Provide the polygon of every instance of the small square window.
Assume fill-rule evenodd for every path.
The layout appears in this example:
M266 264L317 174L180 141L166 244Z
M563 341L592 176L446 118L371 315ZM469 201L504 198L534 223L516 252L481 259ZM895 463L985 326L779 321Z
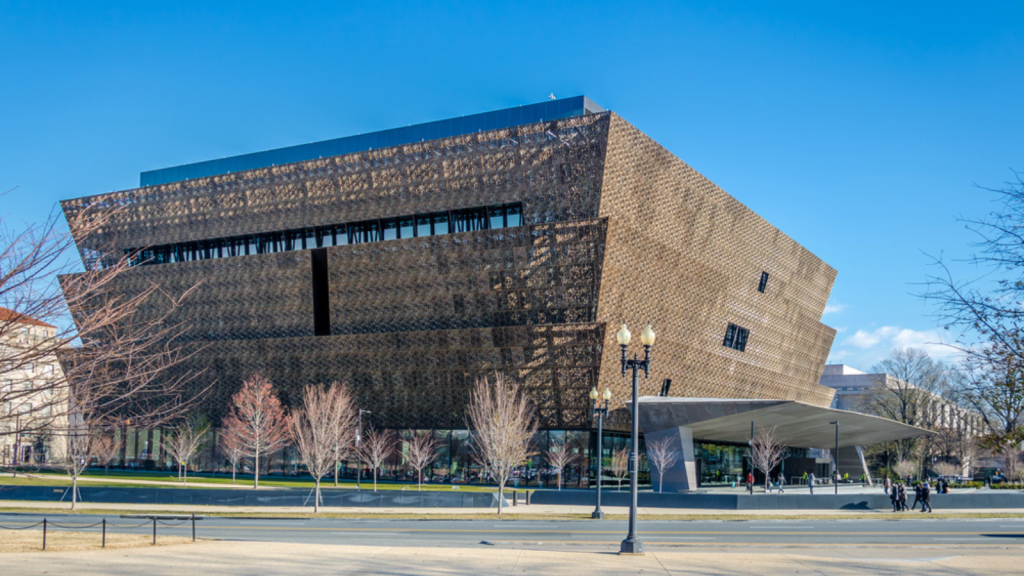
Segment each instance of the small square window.
M763 270L760 280L758 288L759 292L763 293L765 292L769 276L768 272L764 271Z
M737 350L741 352L745 351L745 347L749 336L749 330L738 326L729 322L723 343L723 346Z

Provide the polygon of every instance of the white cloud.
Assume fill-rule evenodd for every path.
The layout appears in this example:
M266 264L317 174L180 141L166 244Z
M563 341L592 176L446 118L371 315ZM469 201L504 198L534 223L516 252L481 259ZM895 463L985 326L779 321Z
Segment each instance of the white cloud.
M901 329L892 339L892 347L903 349L909 347L921 349L934 358L943 359L959 355L959 351L947 345L939 332L934 330L926 331L920 331L909 329Z
M848 344L858 348L864 349L871 348L891 337L899 331L898 327L884 326L870 332L862 330L858 330L851 336L844 341L843 344Z
M830 355L829 362L841 362L863 368L876 363L882 359L893 349L917 348L922 350L937 360L954 360L961 354L955 349L946 345L941 333L936 330L917 330L892 326L884 326L874 329L860 329L844 340L836 342L836 347L847 348L834 350ZM857 349L850 351L850 347Z
M828 358L827 363L838 363L851 354L849 350L840 350L831 352Z
M829 314L842 312L846 307L845 305L836 303L838 304L827 304L824 309L823 314Z

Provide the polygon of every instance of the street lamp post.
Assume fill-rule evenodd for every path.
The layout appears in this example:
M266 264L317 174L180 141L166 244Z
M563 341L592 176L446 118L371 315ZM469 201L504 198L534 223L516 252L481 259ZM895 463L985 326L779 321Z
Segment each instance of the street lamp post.
M607 387L602 396L604 403L603 409L596 403L599 395L596 386L590 392L591 403L594 416L597 418L597 477L596 507L592 515L592 519L604 519L604 514L601 508L601 486L603 471L603 448L602 444L603 428L603 418L607 416L609 401L611 397L611 391Z
M631 450L629 456L630 487L631 497L628 533L626 539L622 541L620 548L620 554L643 554L643 544L636 534L636 520L638 501L638 371L643 369L646 379L649 375L650 359L650 350L655 340L655 334L649 322L641 332L641 342L644 348L645 356L643 360L638 360L635 352L632 359L627 358L627 347L631 340L631 334L624 323L616 335L617 339L622 351L621 363L622 367L622 375L626 376L627 369L632 369L632 405Z
M360 490L362 461L359 452L361 438L362 424L362 414L372 414L372 412L367 410L359 409L358 414L358 421L355 439L356 456L358 464L357 467L357 490Z
M839 471L838 465L839 435L839 420L831 422L829 423L835 426L835 442L834 465L834 493L838 495Z

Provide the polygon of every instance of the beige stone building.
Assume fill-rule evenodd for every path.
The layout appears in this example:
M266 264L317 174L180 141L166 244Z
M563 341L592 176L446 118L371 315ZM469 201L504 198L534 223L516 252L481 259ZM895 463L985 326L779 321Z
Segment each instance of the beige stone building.
M62 459L64 452L62 439L67 420L67 410L63 373L56 356L40 351L52 349L57 330L55 326L0 307L0 458L3 466L50 464Z

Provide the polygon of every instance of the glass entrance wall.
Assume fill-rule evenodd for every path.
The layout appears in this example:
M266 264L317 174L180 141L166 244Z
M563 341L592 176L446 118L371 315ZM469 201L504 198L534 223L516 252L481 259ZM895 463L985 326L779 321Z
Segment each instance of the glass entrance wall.
M595 487L597 467L595 430L540 430L534 435L531 456L515 470L507 485L513 488L556 488L559 481L559 470L551 461L552 446L562 447L571 455L561 472L562 488L586 489ZM435 460L424 471L423 482L434 484L494 484L475 459L473 438L469 430L432 429L414 432L432 434L436 444ZM159 445L163 438L162 429L148 430L130 427L117 430L117 438L124 438L124 458L116 458L112 464L123 469L177 471L177 465ZM602 446L604 467L603 485L614 489L621 478L622 489L628 489L629 478L623 463L630 446L628 432L605 432ZM190 472L231 474L231 465L220 448L220 428L210 430L208 437L190 463ZM383 481L415 482L417 475L409 463L403 442L412 432L404 429L393 431L396 442L395 451L378 472L378 479ZM305 476L297 450L293 446L261 457L261 475ZM344 454L338 466L339 478L356 479L360 464L351 450ZM650 474L641 437L639 483L643 487L650 487ZM238 465L237 473L252 474L250 458L244 458ZM372 471L363 464L361 475L364 480L372 478ZM616 471L616 460L623 468Z
M732 485L733 483L742 484L750 448L744 445L733 445L702 442L694 440L694 452L695 462L699 471L698 486L715 486Z

